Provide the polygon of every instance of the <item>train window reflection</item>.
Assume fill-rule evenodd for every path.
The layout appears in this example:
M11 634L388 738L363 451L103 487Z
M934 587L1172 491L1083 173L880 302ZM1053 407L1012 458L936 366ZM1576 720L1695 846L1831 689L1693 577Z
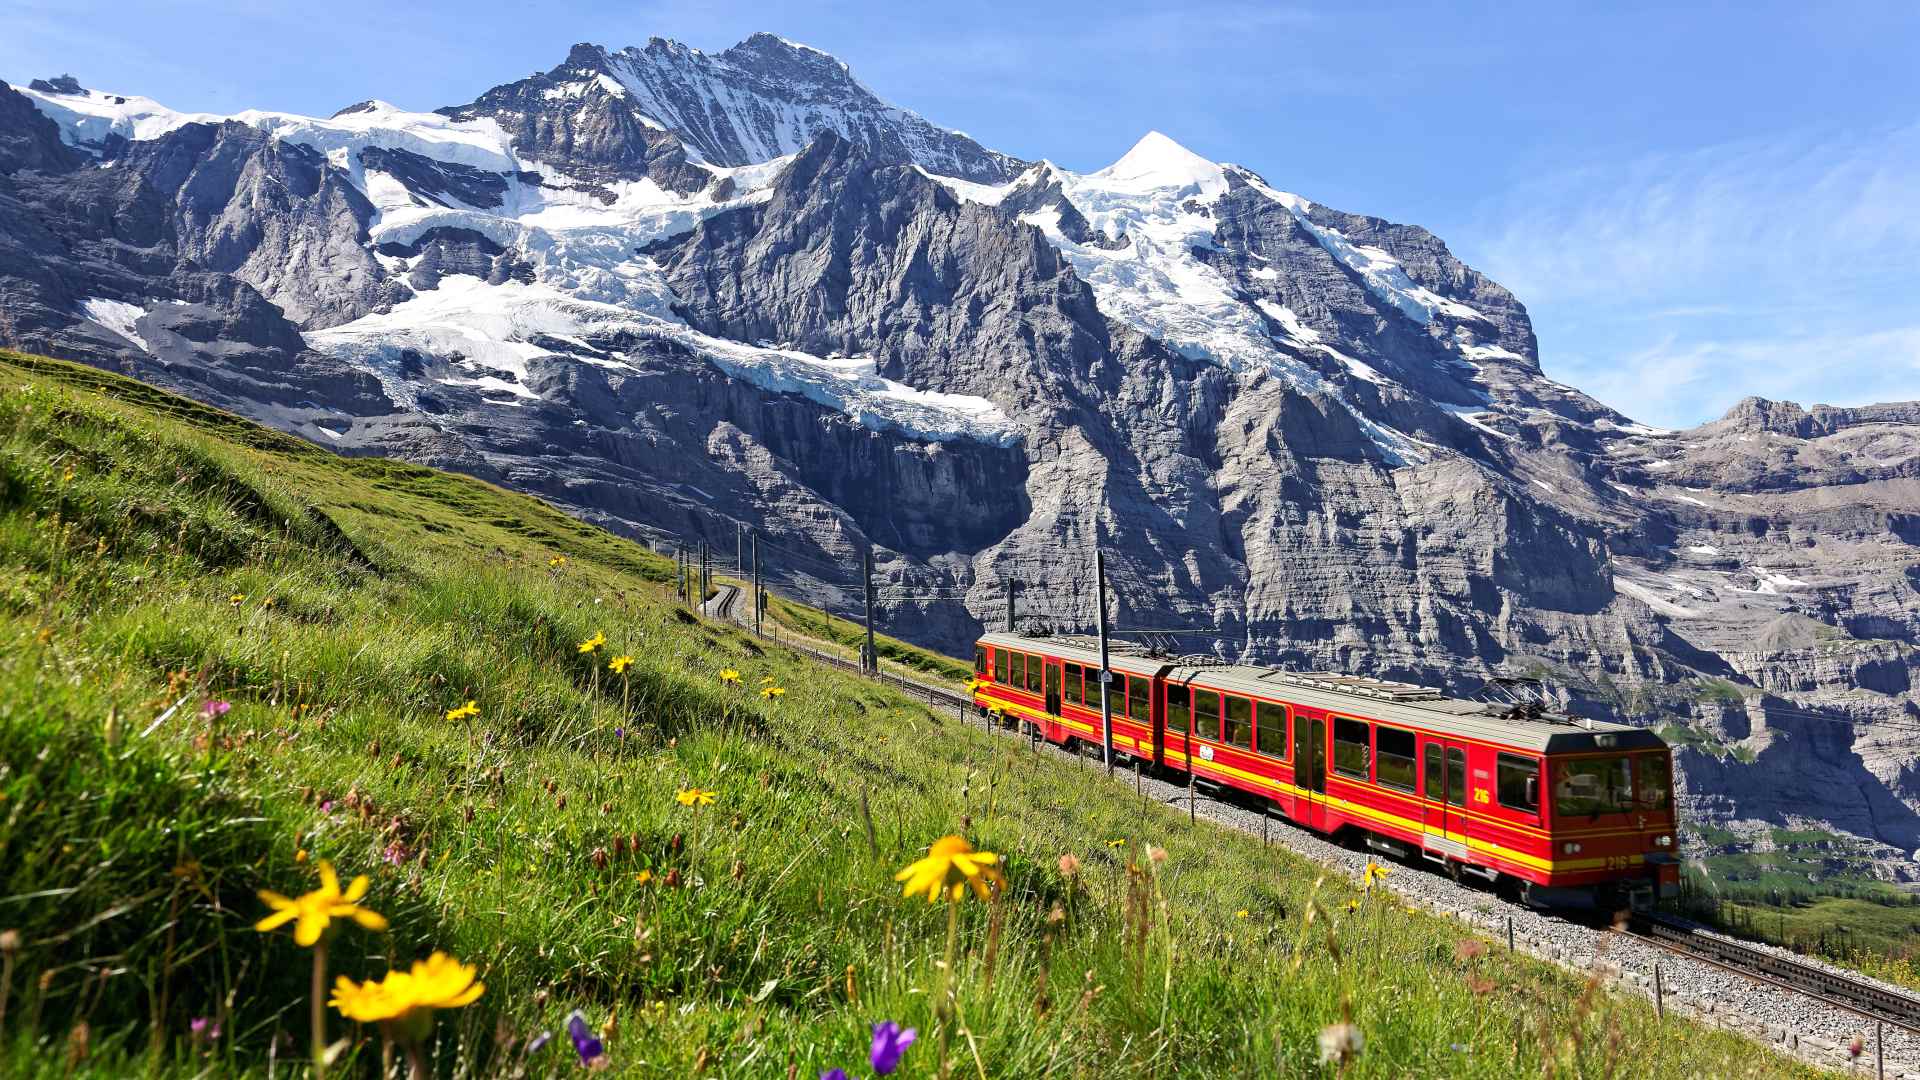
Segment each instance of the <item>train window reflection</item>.
M1362 780L1370 779L1371 752L1368 723L1344 718L1336 718L1334 722L1333 743L1333 769L1336 774Z
M1569 760L1559 765L1555 793L1555 814L1578 816L1629 811L1633 808L1632 778L1629 760L1623 756Z

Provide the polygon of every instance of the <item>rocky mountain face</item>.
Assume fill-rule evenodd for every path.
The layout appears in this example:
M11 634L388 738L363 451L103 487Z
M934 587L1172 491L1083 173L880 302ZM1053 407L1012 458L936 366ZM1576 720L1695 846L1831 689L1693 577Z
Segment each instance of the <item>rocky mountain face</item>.
M1181 648L1470 688L1493 672L1544 676L1581 710L1669 729L1695 819L1756 847L1802 825L1842 831L1892 878L1920 874L1920 760L1913 743L1920 591L1920 404L1836 409L1747 400L1721 420L1679 433L1646 428L1544 375L1525 306L1423 229L1327 208L1151 133L1111 167L1085 175L997 153L879 100L829 55L759 34L717 55L662 40L618 51L582 44L557 67L430 114L369 100L328 117L188 115L61 77L0 93L0 340L125 371L339 448L447 466L536 493L616 530L705 539L729 558L743 526L763 531L781 587L846 612L861 550L871 547L888 593L883 627L952 650L1001 617L1010 580L1030 629L1090 627L1093 549L1106 551L1117 626L1191 629Z

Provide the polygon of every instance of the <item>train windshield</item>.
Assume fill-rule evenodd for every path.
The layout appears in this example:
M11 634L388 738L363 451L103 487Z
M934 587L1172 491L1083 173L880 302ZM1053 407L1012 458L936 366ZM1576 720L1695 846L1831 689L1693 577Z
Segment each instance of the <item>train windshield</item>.
M1634 811L1663 811L1670 808L1672 796L1668 753L1660 752L1622 756L1577 759L1560 763L1557 768L1555 788L1555 812L1563 816L1583 816Z
M1562 816L1578 816L1625 812L1633 809L1633 773L1627 756L1568 760L1560 764L1555 789L1555 813Z
M1663 811L1671 808L1671 782L1670 753L1664 751L1634 756L1638 803L1640 810Z

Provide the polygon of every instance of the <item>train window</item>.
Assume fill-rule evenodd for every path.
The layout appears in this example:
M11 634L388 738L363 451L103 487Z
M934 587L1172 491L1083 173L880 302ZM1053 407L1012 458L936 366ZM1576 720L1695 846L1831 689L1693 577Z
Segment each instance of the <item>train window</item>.
M1252 703L1243 697L1229 695L1224 697L1225 709L1224 742L1243 748L1251 748L1252 726Z
M1064 678L1064 700L1069 703L1078 704L1082 703L1082 665L1068 663L1063 666Z
M1128 680L1127 714L1130 718L1144 722L1150 720L1150 703L1148 697L1151 684L1151 679L1137 675L1131 675Z
M1041 656L1029 654L1026 658L1026 688L1031 692L1037 694L1041 693L1042 687L1041 683L1043 660Z
M1216 741L1220 740L1220 696L1216 691L1195 689L1193 693L1194 734L1198 737Z
M1283 760L1287 759L1288 737L1288 722L1286 706L1265 702L1257 702L1257 718L1255 726L1256 749L1260 754Z
M1169 683L1166 688L1166 714L1165 727L1169 733L1186 734L1191 714L1191 693L1188 687Z
M990 658L991 676L994 682L1003 684L1007 682L1007 652L1004 648L995 647Z
M1538 813L1540 767L1538 760L1502 753L1497 757L1497 794L1500 804L1510 809L1532 814Z
M1050 700L1054 700L1060 689L1060 681L1058 669L1055 665L1043 662L1043 695Z
M1378 784L1409 792L1415 791L1416 773L1416 739L1413 732L1381 726L1376 729L1376 764Z
M1637 800L1641 810L1663 811L1669 809L1671 800L1671 782L1669 753L1657 752L1635 756Z
M1556 766L1555 814L1571 816L1624 812L1633 809L1632 776L1628 757L1605 757L1570 760Z
M974 669L977 675L981 675L985 674L987 669L986 660L986 652L984 646L976 645L974 657Z
M1333 770L1336 774L1366 781L1370 777L1371 753L1369 733L1369 725L1361 721L1336 717L1334 721L1333 742Z
M1466 755L1464 749L1448 748L1447 755L1446 802L1459 806L1466 806L1467 778Z
M1435 801L1445 801L1447 795L1446 778L1444 768L1445 751L1443 746L1437 743L1426 745L1425 752L1424 779L1424 798Z

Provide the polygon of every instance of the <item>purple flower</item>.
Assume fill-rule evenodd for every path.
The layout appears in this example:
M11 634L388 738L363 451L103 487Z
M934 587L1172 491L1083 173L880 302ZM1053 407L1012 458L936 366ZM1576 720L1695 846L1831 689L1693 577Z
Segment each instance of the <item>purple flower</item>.
M849 1080L847 1073L842 1069L838 1067L834 1067L821 1073L818 1080Z
M223 700L210 700L204 703L200 711L203 718L209 720L224 716L228 713L231 707L230 702Z
M576 1010L569 1014L566 1021L567 1030L574 1044L582 1064L590 1066L596 1061L604 1057L603 1043L595 1036L582 1013Z
M526 1054L531 1055L540 1051L552 1039L552 1033L548 1031L543 1031L528 1042Z
M190 1022L190 1035L194 1041L212 1042L219 1039L221 1032L221 1024L217 1018L201 1017L195 1017Z
M624 727L616 727L615 733L617 738L624 739L625 735Z
M332 800L326 800L321 803L319 808L322 815L330 815L333 807Z
M890 1074L897 1068L903 1055L917 1037L917 1030L912 1028L902 1030L897 1022L884 1021L873 1025L870 1063L875 1072L880 1075Z

